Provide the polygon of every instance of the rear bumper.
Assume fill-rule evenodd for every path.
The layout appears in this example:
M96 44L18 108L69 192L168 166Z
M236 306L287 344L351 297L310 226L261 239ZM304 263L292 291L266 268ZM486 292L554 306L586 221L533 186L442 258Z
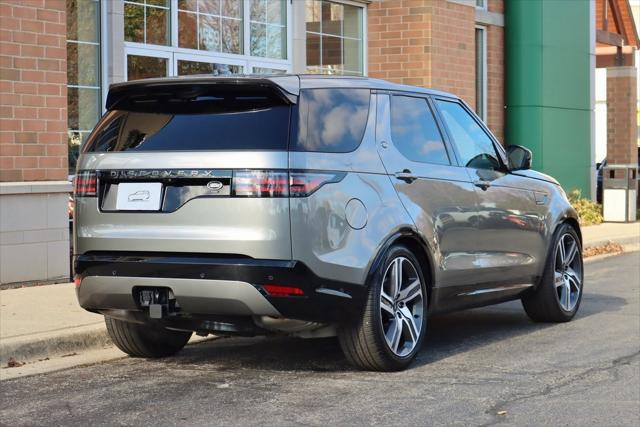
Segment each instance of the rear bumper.
M313 321L338 321L359 308L364 300L365 288L361 285L329 280L318 277L305 265L299 261L259 260L248 258L232 258L198 255L111 252L107 253L92 253L76 256L74 262L75 274L81 278L81 284L78 290L78 298L81 306L89 311L106 312L116 310L143 311L134 297L136 287L167 287L171 289L180 307L180 314L203 316L271 316ZM269 295L262 287L267 284L297 287L303 290L304 295L284 297Z

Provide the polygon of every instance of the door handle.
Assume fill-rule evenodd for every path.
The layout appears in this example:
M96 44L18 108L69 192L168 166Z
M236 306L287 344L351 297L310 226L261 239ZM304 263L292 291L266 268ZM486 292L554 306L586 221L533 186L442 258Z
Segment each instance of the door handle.
M475 186L480 188L484 191L486 191L491 185L490 181L480 180L479 181L475 181L474 184Z
M405 169L401 172L397 172L394 174L397 179L404 181L407 183L411 183L417 179L418 178L415 174L414 176L411 171L407 169Z

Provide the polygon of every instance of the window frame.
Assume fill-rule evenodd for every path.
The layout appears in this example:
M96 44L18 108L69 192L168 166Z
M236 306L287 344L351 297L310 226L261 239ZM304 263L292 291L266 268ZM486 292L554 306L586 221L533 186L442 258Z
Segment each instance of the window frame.
M138 56L167 59L167 76L173 76L175 68L172 53L162 49L154 49L152 53L147 49L141 48L132 47L125 49L124 64L124 76L128 82L128 63L127 59L129 55Z
M437 119L445 130L446 137L450 144L455 155L457 166L467 168L462 162L460 153L452 134L443 117L437 101L441 101L455 103L459 104L470 116L488 137L491 142L497 158L500 163L500 169L493 169L502 172L508 172L506 153L502 146L484 123L475 113L463 99L443 96L438 95L436 96L430 96L431 100L437 114Z
M367 5L351 0L317 0L338 4L351 6L360 8L362 11L362 35L361 39L362 47L361 57L362 65L362 76L368 76L367 48L368 44L368 9ZM305 26L303 30L305 46L306 51L306 42L308 33L319 35L321 39L323 35L326 35L343 39L355 40L354 38L350 37L328 35L328 34L320 32L310 32L306 30L306 17L305 20ZM317 70L319 74L323 75L328 74L326 68L321 66L315 66L309 67L306 61L306 56L305 54L304 63L304 72L309 74L310 70ZM358 75L348 70L349 74L335 74L333 75L356 76ZM322 49L320 49L320 58L322 58ZM344 59L344 52L342 52L343 57ZM304 0L306 6L306 0Z
M416 93L407 92L389 91L389 136L393 145L400 155L406 160L410 162L426 165L455 166L458 161L455 155L453 155L452 150L448 143L448 138L440 122L435 109L428 95ZM393 109L392 100L394 96L399 97L405 97L416 98L424 100L428 109L432 115L438 131L441 137L445 149L445 153L449 161L448 164L430 162L414 160L407 158L399 149L393 138L393 134L392 130L393 126L393 122L392 109Z
M169 0L169 7L161 6L150 4L152 5L147 4L145 0L123 0L123 6L125 9L127 4L135 5L143 7L144 12L143 33L143 38L146 42L136 44L146 45L147 32L146 29L147 27L146 22L147 12L149 8L164 10L168 11L169 26L169 30L168 39L169 45L161 45L165 47L170 47L172 42L171 34L172 18L172 10L173 0ZM123 41L127 42L123 36ZM126 19L126 12L124 18L122 19Z
M125 66L124 75L128 81L126 65L128 55L136 55L165 58L169 60L168 77L177 76L177 60L186 60L209 63L218 63L232 65L241 65L245 73L251 73L254 67L277 69L292 73L293 63L292 59L293 47L292 6L290 1L285 0L286 10L286 59L269 58L250 55L250 0L243 0L242 30L243 42L243 54L238 54L218 52L178 47L178 0L170 0L169 45L157 45L134 42L124 41L123 58Z
M488 27L481 25L475 25L474 36L476 31L480 30L482 34L482 49L481 56L482 68L481 85L480 89L482 93L481 111L477 114L483 121L487 121L487 98L488 86L487 63L487 35ZM478 48L476 44L475 49L474 58L477 65L477 58ZM476 84L475 86L476 94L477 99L478 88L477 83L477 66L476 69ZM476 105L478 102L476 98Z
M98 58L100 62L97 72L98 81L95 86L89 86L78 84L66 84L65 88L76 88L80 89L85 88L96 89L98 94L99 100L98 116L95 124L92 129L87 130L81 129L71 129L67 122L67 139L71 132L87 133L87 139L91 134L95 127L99 122L106 111L105 105L109 89L108 78L109 77L108 70L109 63L108 59L109 51L109 46L108 7L99 0L92 0L97 4L98 10L97 24L99 25L98 38L96 42L88 42L71 39L67 36L65 39L65 52L69 43L94 45L98 47ZM76 165L71 170L71 156L68 156L67 165L69 180L73 176ZM79 153L82 153L84 143L80 144ZM67 109L69 105L69 99L67 96ZM68 118L69 117L65 117L65 122ZM65 20L65 27L67 25Z

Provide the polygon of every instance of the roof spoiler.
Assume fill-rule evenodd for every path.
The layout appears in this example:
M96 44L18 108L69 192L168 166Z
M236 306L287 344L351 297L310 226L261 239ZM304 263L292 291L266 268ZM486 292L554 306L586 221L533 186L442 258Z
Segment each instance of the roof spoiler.
M106 102L106 110L117 109L118 105L132 96L148 94L155 92L182 93L191 96L197 96L217 86L226 88L237 86L247 90L252 86L264 90L268 90L287 104L296 104L300 89L299 76L244 77L232 76L226 77L212 77L208 76L149 79L114 84L110 86Z

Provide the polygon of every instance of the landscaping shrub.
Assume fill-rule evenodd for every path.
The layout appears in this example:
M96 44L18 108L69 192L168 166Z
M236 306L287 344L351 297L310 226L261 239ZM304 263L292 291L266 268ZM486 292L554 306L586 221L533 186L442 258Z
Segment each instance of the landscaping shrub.
M579 215L581 225L585 226L599 224L603 222L602 205L599 204L589 199L581 197L581 191L576 189L569 193L568 198L570 202Z

